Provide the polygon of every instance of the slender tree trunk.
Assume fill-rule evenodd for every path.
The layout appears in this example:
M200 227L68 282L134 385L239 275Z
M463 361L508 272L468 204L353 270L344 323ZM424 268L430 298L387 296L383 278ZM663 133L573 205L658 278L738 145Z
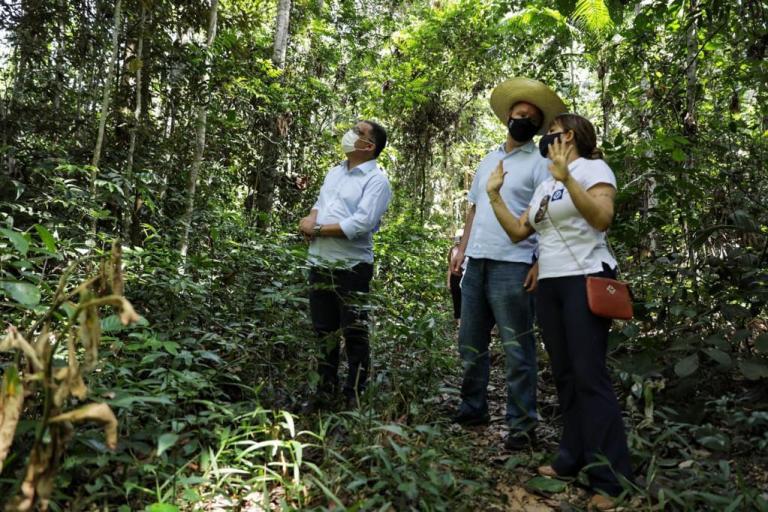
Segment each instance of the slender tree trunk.
M34 13L35 5L26 0L21 2L21 10L22 14L18 25L15 29L17 40L13 55L15 63L15 72L10 94L7 98L7 112L3 124L3 145L9 149L5 153L7 176L17 176L15 152L16 139L21 129L21 119L24 109L24 99L28 75L31 67L30 62L35 58L32 49L36 45L29 26L34 24Z
M686 88L686 110L683 121L685 135L690 137L694 135L696 131L696 92L698 87L697 72L698 38L696 19L697 0L689 0L689 8L690 24L687 31Z
M189 243L189 234L194 208L194 202L197 180L205 147L206 125L207 115L206 102L202 99L197 107L196 122L195 152L186 187L186 208L181 220L183 229L180 245L180 252L183 258L186 259ZM206 48L210 51L216 34L218 0L211 0L207 41ZM204 96L208 97L208 75L203 77ZM207 67L210 56L206 60Z
M174 100L174 88L171 86L168 93L169 94L166 106L166 114L164 118L166 120L164 128L164 139L170 142L175 126L175 122L177 110L176 102ZM172 164L172 157L169 152L166 156L166 168L163 173L163 176L158 195L159 208L158 213L159 217L163 218L165 212L164 208L168 185L170 168Z
M609 80L609 75L607 59L604 57L600 59L598 70L598 75L601 82L601 104L603 112L603 134L602 139L603 145L608 140L610 132L610 117L612 106L613 106L611 97L608 95L607 91Z
M57 48L54 59L54 82L55 86L54 108L54 112L59 112L61 101L65 87L64 81L65 77L63 66L65 58L65 45L64 41L65 35L65 30L63 16L57 12L57 24L58 32L56 40L56 46ZM66 1L56 2L61 10L66 12L67 8ZM60 130L56 129L54 133L58 134Z
M686 87L686 110L683 121L683 133L691 143L695 142L697 129L696 122L696 94L698 86L697 71L698 39L696 18L697 0L689 0L689 12L690 24L687 32ZM683 222L686 243L691 267L696 267L696 252L691 243L694 230L688 230L688 222ZM684 165L686 169L695 170L695 164L692 151L688 149L689 153ZM692 143L688 145L689 149L695 147Z
M287 116L280 114L270 120L268 128L268 135L264 143L262 164L255 177L252 187L255 191L255 206L258 212L265 214L257 217L257 226L262 227L267 227L269 223L269 212L271 212L281 153L280 149L282 141L287 134L288 127ZM275 66L279 69L283 69L285 62L289 37L289 29L291 0L279 0L272 59Z
M289 36L289 25L291 4L291 0L279 0L278 11L277 15L273 54L272 60L277 67L281 69L284 67Z
M125 176L125 200L128 211L124 212L124 225L123 229L124 237L130 236L132 229L132 223L136 216L135 205L136 201L133 200L134 180L133 174L134 158L136 148L137 134L141 122L142 106L142 76L143 58L144 26L146 14L145 4L141 2L140 24L136 55L137 62L135 92L135 106L133 114L133 125L130 132L130 140L127 158ZM134 206L130 206L133 202Z
M95 194L95 183L98 173L98 168L100 161L105 129L110 106L112 90L119 47L119 39L121 15L121 8L122 0L116 0L114 10L114 21L112 39L112 51L104 86L101 105L99 124L95 148L91 163L94 168L92 172L91 181L92 192Z
M570 81L571 100L572 110L570 110L574 112L578 112L577 93L575 83L574 59L569 59ZM572 39L571 44L571 53L576 55L575 43Z

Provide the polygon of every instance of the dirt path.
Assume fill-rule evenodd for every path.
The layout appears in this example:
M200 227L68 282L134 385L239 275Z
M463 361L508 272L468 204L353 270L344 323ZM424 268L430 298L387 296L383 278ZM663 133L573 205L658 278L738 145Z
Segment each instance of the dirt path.
M489 411L491 415L491 424L487 426L466 428L451 426L449 432L464 436L472 443L475 462L488 468L494 493L477 510L494 511L508 511L541 512L559 510L576 510L583 509L588 496L585 490L575 485L566 485L555 482L543 482L536 472L537 467L548 462L551 455L556 449L559 434L555 391L545 367L540 371L538 399L539 414L544 418L537 429L538 441L535 449L513 452L504 448L504 440L507 433L507 428L504 421L506 398L503 355L498 347L498 342L492 345L491 375L489 386ZM550 492L541 488L552 484Z

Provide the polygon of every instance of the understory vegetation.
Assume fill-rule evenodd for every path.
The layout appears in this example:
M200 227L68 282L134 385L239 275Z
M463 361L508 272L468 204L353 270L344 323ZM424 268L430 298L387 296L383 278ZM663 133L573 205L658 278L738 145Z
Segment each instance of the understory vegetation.
M683 0L630 2L454 0L424 2L321 0L303 1L21 0L0 6L2 141L0 145L0 363L0 502L9 510L435 510L581 510L587 499L580 482L567 483L534 476L556 448L560 420L546 353L539 351L542 440L537 450L513 453L503 449L503 355L494 342L491 427L465 430L449 423L458 398L460 367L445 275L451 236L462 225L469 182L479 159L505 135L486 102L491 87L508 76L532 76L553 85L573 110L592 119L620 186L610 238L635 299L635 319L613 324L609 362L625 417L637 480L626 492L628 510L768 511L768 113L768 15L764 2ZM390 144L380 159L394 186L394 200L375 239L376 267L371 298L373 369L360 409L301 415L301 405L317 386L317 346L308 317L306 246L295 225L310 210L326 170L340 159L338 136L357 119L376 118L390 130Z

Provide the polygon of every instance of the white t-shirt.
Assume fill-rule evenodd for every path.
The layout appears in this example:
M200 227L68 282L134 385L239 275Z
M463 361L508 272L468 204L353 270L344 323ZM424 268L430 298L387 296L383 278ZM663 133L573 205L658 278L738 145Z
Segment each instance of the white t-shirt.
M563 184L550 177L538 186L531 200L528 219L533 228L539 235L539 279L588 274L603 271L603 261L613 269L617 263L606 246L605 233L590 226L575 206L567 190ZM610 167L601 159L591 160L579 158L568 165L572 179L576 179L585 191L596 185L603 183L616 187L616 179ZM537 216L544 198L548 203L546 214ZM561 234L552 226L553 221Z

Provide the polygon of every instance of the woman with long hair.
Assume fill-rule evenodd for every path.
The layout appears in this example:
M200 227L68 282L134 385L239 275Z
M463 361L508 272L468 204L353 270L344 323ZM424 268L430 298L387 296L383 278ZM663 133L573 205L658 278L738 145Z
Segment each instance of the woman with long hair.
M563 430L557 454L551 465L539 467L539 474L550 477L573 477L585 469L592 488L599 492L592 497L590 508L609 511L615 504L615 499L622 491L621 478L631 479L630 457L620 407L612 387L606 364L607 342L611 320L594 315L589 309L586 292L586 276L616 277L616 262L607 246L605 232L613 220L617 180L597 149L595 129L590 121L576 114L561 114L554 119L539 145L542 155L550 159L549 169L551 176L536 189L527 211L516 219L498 193L506 173L499 166L488 181L487 192L498 220L513 241L523 240L535 232L539 235L539 269L536 305L538 321L551 363L563 420Z

